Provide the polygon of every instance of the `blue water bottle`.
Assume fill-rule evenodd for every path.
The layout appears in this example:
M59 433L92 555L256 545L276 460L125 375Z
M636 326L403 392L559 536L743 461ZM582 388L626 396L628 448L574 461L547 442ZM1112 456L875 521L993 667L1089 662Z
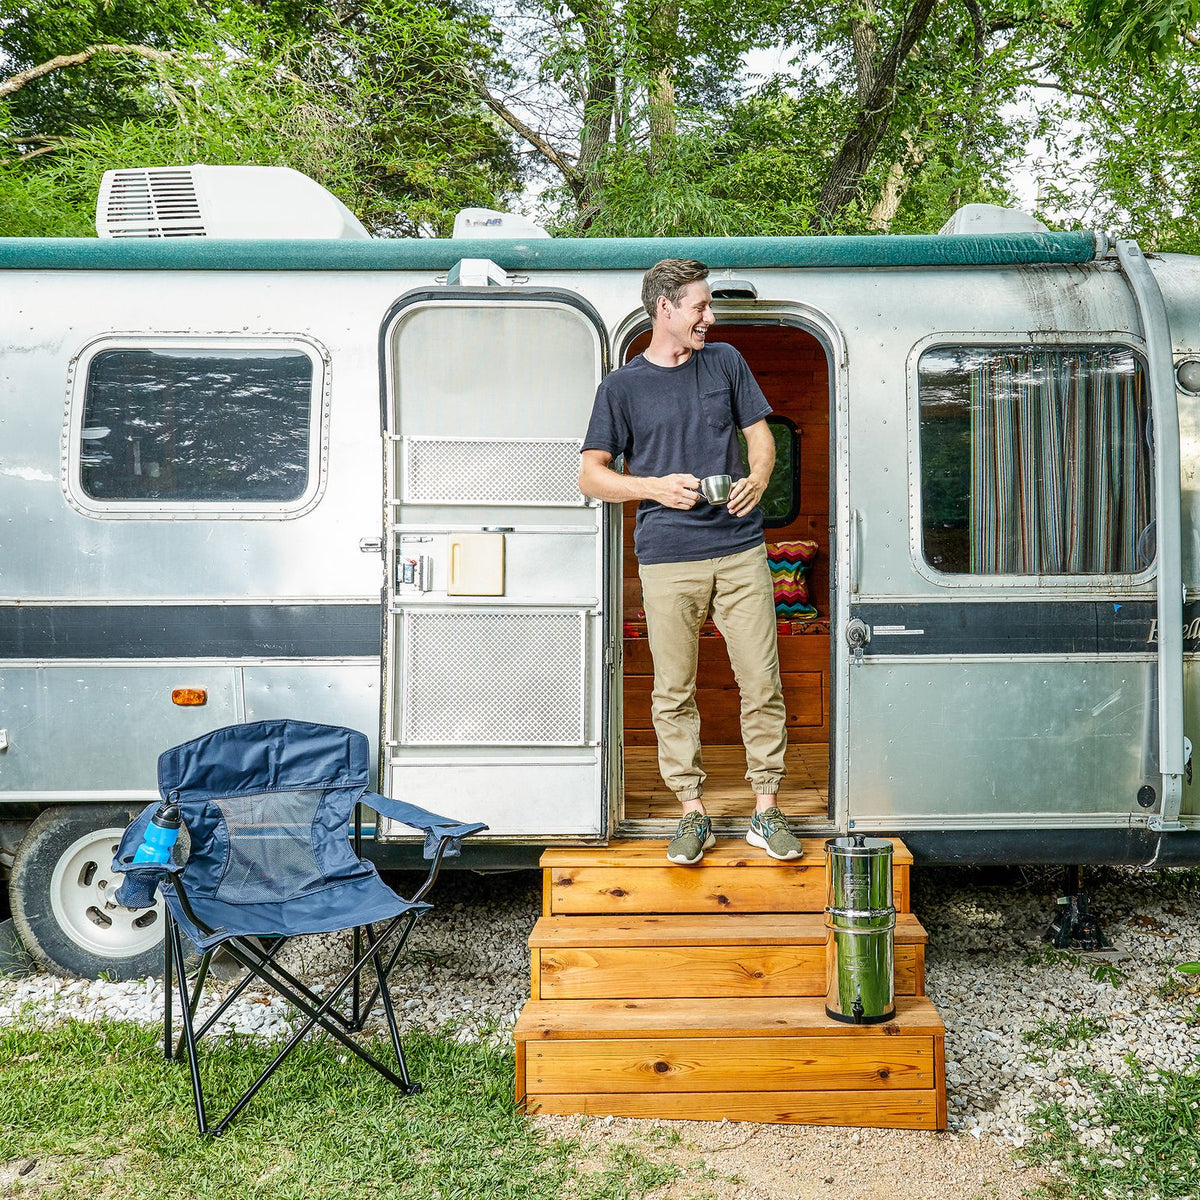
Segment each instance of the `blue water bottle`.
M174 845L178 837L181 824L181 816L178 804L171 800L166 800L159 805L144 833L144 839L134 855L133 863L169 863Z

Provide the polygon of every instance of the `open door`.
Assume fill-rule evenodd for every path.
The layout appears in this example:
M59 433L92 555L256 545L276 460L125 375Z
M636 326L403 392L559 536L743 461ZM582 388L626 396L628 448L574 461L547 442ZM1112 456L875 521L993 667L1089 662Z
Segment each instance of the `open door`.
M578 491L579 446L606 361L606 339L599 316L575 293L493 288L440 288L402 298L384 322L381 345L387 442L386 562L381 791L490 826L488 837L523 841L604 837L608 831L604 691L607 632L605 509ZM410 830L384 827L378 833L384 840Z

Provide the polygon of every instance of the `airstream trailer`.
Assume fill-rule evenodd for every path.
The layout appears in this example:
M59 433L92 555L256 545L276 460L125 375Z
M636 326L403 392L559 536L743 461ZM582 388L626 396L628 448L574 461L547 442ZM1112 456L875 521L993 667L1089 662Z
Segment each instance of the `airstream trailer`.
M205 198L222 180L183 171L118 172L105 192L99 240L0 240L5 305L0 316L0 845L10 868L14 914L41 959L64 970L138 972L156 964L154 921L105 909L113 832L155 792L155 761L162 749L229 722L285 715L358 727L377 738L379 788L490 826L466 866L529 865L546 844L666 835L677 812L657 775L649 710L650 666L631 543L632 513L584 499L577 487L579 448L598 380L647 344L648 322L638 303L641 272L666 255L709 262L720 337L742 351L771 402L779 458L766 509L768 543L790 588L778 628L791 746L782 804L799 830L898 834L925 861L1200 863L1200 802L1190 784L1200 682L1200 258L1142 255L1136 245L1089 233L1048 233L1020 214L994 213L976 232L907 237L574 240L472 220L457 239L369 240L333 201L313 238L260 205L258 236L205 223ZM740 835L747 808L734 682L716 630L700 639L699 699L706 750L706 799L721 834ZM412 852L408 831L379 824L371 853L394 866Z

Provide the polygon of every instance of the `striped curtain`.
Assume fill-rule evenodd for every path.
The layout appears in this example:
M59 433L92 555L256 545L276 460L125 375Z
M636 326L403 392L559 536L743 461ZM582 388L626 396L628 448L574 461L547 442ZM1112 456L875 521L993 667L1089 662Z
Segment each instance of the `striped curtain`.
M1148 565L1144 535L1153 518L1144 377L1140 364L1128 350L1071 350L1001 351L971 369L969 379L971 422L970 570L979 573L1030 574L1132 573Z

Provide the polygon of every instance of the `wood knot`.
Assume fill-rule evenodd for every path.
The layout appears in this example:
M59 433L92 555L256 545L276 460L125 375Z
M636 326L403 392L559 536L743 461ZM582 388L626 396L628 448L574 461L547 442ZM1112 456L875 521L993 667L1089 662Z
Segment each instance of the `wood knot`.
M764 977L764 972L760 971L754 971L751 976L756 979L760 979Z
M563 877L555 880L555 885L561 887L568 887L573 885L573 879L570 877Z
M662 1061L656 1061L653 1065L653 1071L660 1074L667 1073L670 1069L669 1064Z
M886 1067L878 1069L878 1074L879 1078L885 1080L889 1078L891 1073L890 1068Z
M608 890L607 894L618 898L626 896L627 892L623 889L619 887Z
M723 894L717 894L714 898L718 904L726 906L730 904L729 898Z

